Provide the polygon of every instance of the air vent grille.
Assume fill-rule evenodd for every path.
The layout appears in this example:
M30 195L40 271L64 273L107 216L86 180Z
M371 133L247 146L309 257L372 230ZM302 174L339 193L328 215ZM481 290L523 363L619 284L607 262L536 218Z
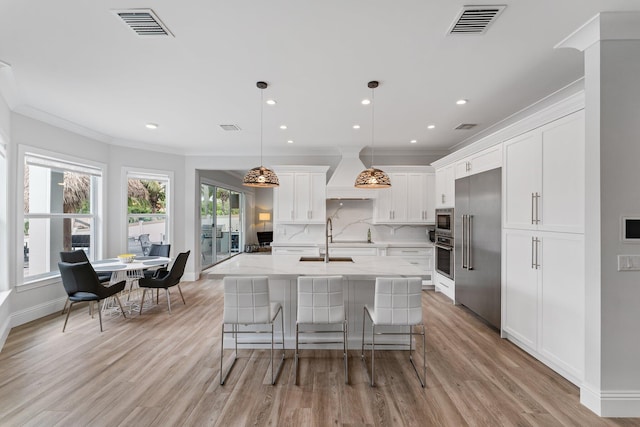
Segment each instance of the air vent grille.
M474 5L472 6L464 6L449 30L448 34L453 35L475 35L484 34L506 7L505 5L494 5L488 6Z
M140 36L149 36L153 37L162 36L174 36L171 32L162 22L151 9L130 9L126 10L114 10L113 12L130 28Z
M228 131L238 131L242 129L238 126L233 124L222 124L220 125L219 125L223 130Z
M477 124L464 123L460 124L453 129L457 130L468 130L473 128L478 125Z

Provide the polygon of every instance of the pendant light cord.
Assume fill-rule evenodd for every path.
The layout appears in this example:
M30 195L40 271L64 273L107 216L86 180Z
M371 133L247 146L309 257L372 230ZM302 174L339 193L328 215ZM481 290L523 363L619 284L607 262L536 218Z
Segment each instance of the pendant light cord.
M263 112L264 108L263 104L263 93L264 89L261 88L260 91L261 96L260 99L261 112L260 113L260 143L261 147L260 154L260 165L262 168L263 164Z
M373 168L374 162L374 128L375 124L374 115L375 102L374 97L374 88L371 88L372 93L371 96L371 114L372 118L371 129L371 139L372 143L371 158L371 168Z

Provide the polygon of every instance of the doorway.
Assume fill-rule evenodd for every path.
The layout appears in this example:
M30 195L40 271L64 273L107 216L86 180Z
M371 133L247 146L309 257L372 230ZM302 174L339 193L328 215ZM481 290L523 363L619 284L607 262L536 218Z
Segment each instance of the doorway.
M243 235L243 207L242 199L243 195L239 192L211 184L201 183L201 216L200 225L201 231L200 248L203 270L240 252L241 244L244 240Z

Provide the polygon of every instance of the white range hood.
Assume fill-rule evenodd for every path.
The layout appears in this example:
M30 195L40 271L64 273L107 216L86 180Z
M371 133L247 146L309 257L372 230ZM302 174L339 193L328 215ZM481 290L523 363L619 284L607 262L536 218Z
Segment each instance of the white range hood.
M359 156L360 148L341 148L342 158L333 174L327 183L326 194L327 199L375 199L377 196L377 190L358 189L354 187L356 177L366 168L360 160Z

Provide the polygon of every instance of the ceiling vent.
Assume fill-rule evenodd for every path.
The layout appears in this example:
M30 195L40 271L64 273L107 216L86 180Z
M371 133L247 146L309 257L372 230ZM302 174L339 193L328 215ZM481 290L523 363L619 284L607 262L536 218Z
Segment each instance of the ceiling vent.
M242 129L238 126L233 124L221 124L223 125L219 125L223 130L228 131L238 131Z
M478 125L477 124L464 123L460 124L453 129L457 130L468 130L473 128Z
M463 8L450 28L448 34L451 35L477 35L484 34L506 7L505 5L492 5L490 6L475 5L471 6L463 6Z
M117 15L125 24L140 36L148 37L169 36L174 36L171 32L162 22L151 9L128 9L124 10L114 10L113 13Z

